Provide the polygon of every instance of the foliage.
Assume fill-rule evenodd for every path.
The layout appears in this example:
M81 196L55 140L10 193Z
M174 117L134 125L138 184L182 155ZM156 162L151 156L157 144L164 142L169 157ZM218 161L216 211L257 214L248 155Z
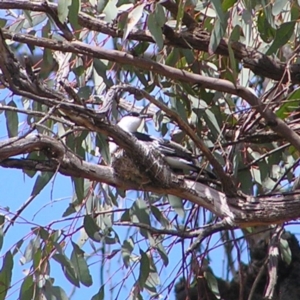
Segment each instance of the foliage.
M299 85L298 46L300 4L296 1L228 0L159 2L74 0L56 2L4 1L0 2L1 51L0 66L2 72L1 115L6 137L0 144L0 165L4 168L22 169L25 177L34 182L32 191L25 204L15 211L1 205L0 245L2 250L1 287L0 299L14 297L17 289L21 299L68 299L76 296L75 289L91 292L90 299L118 299L123 296L138 299L173 297L173 287L180 277L193 284L197 275L202 274L213 297L220 298L213 263L222 264L214 249L222 246L225 259L226 280L235 277L242 260L247 260L247 248L250 252L262 241L279 248L285 263L293 263L288 243L280 238L280 230L271 231L279 238L272 244L268 225L282 223L299 217L293 197L292 186L297 169L300 148L299 129ZM146 184L115 178L107 163L110 159L107 136L113 139L129 153L140 151L124 133L116 132L112 124L127 111L147 111L153 118L151 125L145 128L149 133L171 139L191 150L204 170L216 173L217 181L204 181L204 185L184 185L182 178L168 174L174 184L168 184L157 174L149 173L151 158L142 158L141 163L152 182ZM37 213L29 208L45 188L60 180L59 173L71 177L74 193L71 202L53 212L49 206L40 213L52 217L51 221L36 224L23 217L24 211L30 211L31 218ZM24 221L32 227L18 242L9 236L13 226L20 229ZM105 116L99 113L119 85L116 102ZM26 267L20 280L15 279L18 273L17 260ZM75 288L68 296L66 289L70 287ZM96 263L97 273L91 270ZM58 278L66 278L63 284Z

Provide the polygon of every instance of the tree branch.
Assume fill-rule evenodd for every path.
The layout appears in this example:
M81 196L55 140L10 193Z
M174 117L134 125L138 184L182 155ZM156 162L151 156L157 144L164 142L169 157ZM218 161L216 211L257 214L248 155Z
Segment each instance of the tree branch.
M63 175L86 178L94 181L103 182L116 187L127 190L140 190L152 192L159 194L171 194L190 201L209 210L218 216L237 226L244 227L281 223L300 217L300 208L299 193L258 197L247 197L247 199L236 197L226 197L225 194L203 184L189 180L180 180L174 175L168 187L154 183L142 185L138 182L127 181L122 178L115 176L113 169L109 167L89 163L80 159L61 142L48 136L38 135L33 134L21 139L17 138L12 138L0 143L0 166L7 168L25 169L39 171L55 172L57 170ZM33 151L44 151L49 158L49 161L39 161L20 159L8 159L8 157L32 152Z
M231 42L230 44L236 59L240 60L245 68L249 68L256 75L272 79L277 81L281 80L284 84L290 79L292 83L299 83L300 79L298 75L300 72L300 64L290 64L287 71L287 65L274 58L269 57L260 52L245 45L239 42ZM196 27L194 29L179 33L174 33L174 31L164 27L164 33L166 37L165 44L173 47L190 48L201 51L208 52L208 48L210 40L210 34L204 30ZM93 17L83 12L79 12L78 17L79 24L84 27L114 37L122 38L123 32L118 29L117 25L112 25L106 22ZM2 0L0 3L0 9L22 9L32 11L38 11L48 13L47 9L42 2L27 1L21 0ZM141 30L134 30L128 35L127 39L150 42L155 43L150 34ZM222 39L215 53L219 55L229 56L228 44L228 40ZM178 10L176 4L171 1L166 1L161 4L167 8L174 16ZM183 19L183 23L192 28L195 26L195 20L185 12ZM53 3L47 3L50 8L57 13L57 4ZM16 38L15 41L24 42Z

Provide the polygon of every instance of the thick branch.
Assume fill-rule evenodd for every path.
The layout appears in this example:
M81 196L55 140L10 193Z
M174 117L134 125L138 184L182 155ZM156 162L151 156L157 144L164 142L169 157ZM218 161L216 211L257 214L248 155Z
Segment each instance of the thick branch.
M299 195L295 194L277 195L265 197L250 197L243 199L236 197L227 197L222 193L200 183L196 183L190 180L180 181L175 176L169 186L161 186L156 183L144 185L135 182L131 182L115 176L112 168L89 163L80 159L59 141L51 137L39 135L31 135L24 138L13 138L0 143L0 156L1 160L0 164L2 167L34 170L39 171L58 171L62 174L69 176L81 177L100 182L103 182L127 190L131 189L148 191L160 194L171 194L190 201L200 206L208 209L218 216L226 219L230 222L241 227L246 227L267 224L280 223L299 218L300 214L300 206ZM49 157L49 161L37 161L17 159L6 159L9 157L27 153L38 150L45 151Z
M13 40L17 40L34 45L61 51L68 52L90 56L95 58L104 59L122 64L131 65L144 70L148 70L156 73L182 82L186 82L190 84L199 84L203 87L236 95L244 99L265 118L273 131L286 138L294 147L300 151L300 139L298 135L286 125L284 121L277 117L275 113L265 105L248 89L241 86L237 86L226 80L207 77L200 75L191 73L145 59L141 58L116 50L107 50L100 47L88 45L84 43L76 41L72 42L64 42L43 38L37 38L29 35L13 34L5 31L4 36ZM16 77L16 74L9 74L12 70L16 72L17 67L11 68L6 67L13 63L11 56L3 38L1 36L0 51L3 54L0 57L0 66L6 78ZM36 96L39 94L36 87L32 87L26 83L36 95L35 100L40 102L41 97ZM53 93L59 95L59 93L52 91L52 95L49 90L48 99L43 102L45 105L53 97ZM76 110L80 110L81 116L85 115L85 108L77 106ZM68 116L72 115L74 121L75 114L70 113L69 108L66 112ZM62 108L65 104L58 101ZM13 81L9 82L12 87L14 86ZM14 92L19 92L15 88ZM81 126L86 125L81 123Z
M269 57L254 49L247 47L243 44L238 42L232 42L231 47L234 52L235 58L243 62L243 66L250 69L256 75L272 79L278 81L282 79L286 83L290 78L293 83L299 83L300 64L293 64L289 65L288 73L286 64L282 63L277 59ZM165 26L164 33L166 37L165 44L171 46L198 50L208 52L208 48L210 37L209 33L196 27L192 30L176 34ZM117 37L122 38L123 34L116 26L107 23L82 12L79 12L78 19L80 25L89 29L97 31L108 35L112 37ZM48 8L40 2L17 0L5 0L0 2L0 9L24 9L32 11L38 11L48 13ZM134 30L128 35L128 39L142 41L154 42L150 34L144 31L138 30ZM228 40L222 39L215 53L221 55L229 56L228 45ZM177 11L176 4L171 1L165 1L162 5L166 7L172 14L176 15ZM186 12L182 22L189 27L195 27L195 21ZM53 3L48 3L48 6L55 12L58 6ZM23 42L17 39L15 41Z

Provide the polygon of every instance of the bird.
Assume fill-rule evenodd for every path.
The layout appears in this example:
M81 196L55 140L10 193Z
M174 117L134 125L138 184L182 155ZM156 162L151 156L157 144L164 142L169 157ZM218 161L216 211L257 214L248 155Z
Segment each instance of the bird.
M134 132L136 132L141 125L144 119L150 117L149 114L144 114L135 112L131 112L124 116L123 116L117 124L117 126L121 128L125 131L132 134ZM111 141L109 143L109 151L112 156L119 147L118 145Z
M174 173L179 174L184 174L190 172L202 173L207 176L211 179L216 179L216 176L212 173L203 169L196 165L196 159L191 152L181 145L175 142L162 138L160 138L137 131L141 125L143 120L150 117L148 114L141 114L134 112L132 112L122 118L116 125L120 127L134 136L140 141L149 144L161 154L164 161L170 168ZM114 143L110 141L109 145L111 156L117 150L118 146Z

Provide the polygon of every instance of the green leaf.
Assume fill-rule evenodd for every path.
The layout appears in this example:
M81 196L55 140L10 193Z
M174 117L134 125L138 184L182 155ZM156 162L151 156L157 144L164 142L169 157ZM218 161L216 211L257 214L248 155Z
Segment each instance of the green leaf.
M132 237L128 238L130 239L124 241L122 247L121 251L124 264L126 264L125 265L127 269L130 265L131 254L134 248L134 242Z
M104 8L103 13L105 14L105 18L104 20L108 23L112 23L116 18L118 14L118 9L116 5L116 1L112 1L105 0L101 1L96 1L98 2L98 6L107 3ZM102 11L97 10L100 12Z
M71 261L78 275L80 282L84 285L88 287L92 285L93 283L92 278L90 274L88 266L85 259L84 258L84 251L80 249L78 245L76 243L72 242L73 250L71 256Z
M138 280L140 288L143 289L150 272L150 261L148 256L144 251L140 249L140 253L141 257L140 262L140 269L139 278Z
M74 266L71 261L67 258L65 254L61 253L57 253L53 255L53 259L58 262L61 266L66 278L70 281L69 282L78 287L80 287L80 285L78 275Z
M57 286L53 286L51 280L46 280L45 285L43 288L43 295L44 295L43 299L56 300L69 300L69 298L66 294L66 293L61 287Z
M33 282L33 276L31 275L27 276L26 276L21 286L21 287L19 295L19 299L22 300L32 299L34 294L34 290L35 290Z
M284 102L276 112L276 114L279 118L283 120L287 118L290 114L292 112L297 111L297 110L299 106L300 94L300 90L299 88L295 90L288 96L286 101L284 101Z
M164 41L161 27L160 26L156 21L155 12L153 13L151 13L148 17L147 23L149 31L150 31L151 35L158 46L159 51L160 50L162 49L164 45Z
M233 83L236 84L238 76L238 64L235 58L235 56L231 46L231 44L230 42L234 42L239 40L240 35L240 31L241 27L238 25L236 25L232 31L229 40L231 41L228 43L228 47L229 55L231 69L233 74Z
M163 228L167 228L171 227L171 225L169 221L157 207L153 205L151 205L150 208L152 213L157 221L161 224Z
M172 195L167 195L168 199L169 202L172 207L179 216L183 218L185 214L183 207L182 199L176 196Z
M158 237L156 240L156 246L155 246L159 254L163 261L165 267L166 266L167 266L169 262L169 258L167 253L163 245L162 240L161 242L157 241Z
M281 238L280 241L279 247L280 249L280 253L283 261L287 263L289 266L292 261L292 255L291 250L288 243L286 239Z
M103 300L105 295L104 290L104 285L102 285L99 290L98 293L93 296L91 300Z
M146 4L144 3L138 5L130 12L129 13L127 17L127 21L124 30L123 36L123 40L124 42L127 38L129 34L139 21L141 18L142 17L144 8Z
M205 277L209 288L213 293L217 299L221 299L220 294L218 286L218 283L216 277L210 272L212 271L208 271L204 272L204 277Z
M79 30L81 27L78 23L78 15L81 9L81 1L79 0L72 0L72 3L69 8L68 18L72 27L74 30L75 31Z
M266 55L270 55L278 51L280 47L281 47L287 43L293 34L294 32L295 22L287 22L282 24L281 24L279 28L276 31L275 39L274 40L272 44L266 53Z
M3 18L0 18L0 28L6 27L5 26L8 20Z
M151 226L150 220L149 211L147 204L143 199L137 199L134 203L130 209L130 215L132 222L137 223L142 223ZM148 231L144 229L140 228L140 233L146 238L148 238Z
M110 164L111 160L110 161L110 156L109 145L107 141L107 136L104 135L100 133L97 133L96 138L96 146L99 147L100 152L101 156L104 160L106 163Z
M223 25L220 19L216 19L213 30L211 36L208 49L209 53L209 54L213 54L216 50L219 45L221 40L223 37L225 33L226 26Z
M99 234L100 229L93 218L89 215L85 215L83 225L86 232L89 237L90 238L94 241L96 242L100 242L102 237L101 238L100 232Z
M229 9L230 8L238 1L236 0L224 0L222 3L222 8L224 12L227 12Z
M4 300L6 299L6 295L8 291L10 288L12 275L13 265L13 257L10 251L8 251L5 255L4 259L3 260L3 264L0 273L0 300Z
M39 194L48 183L51 179L53 177L54 173L48 172L44 172L40 175L38 175L31 193L31 196L35 196Z
M18 135L18 124L19 126L18 116L17 112L13 111L10 111L6 110L5 112L7 131L8 131L8 135L10 138ZM15 108L17 107L14 101L12 99L7 105Z
M40 239L37 235L34 239L31 239L27 246L25 250L24 256L20 259L21 264L24 264L32 260L33 259L35 254L40 247Z
M85 197L84 188L84 178L71 177L74 184L78 203L81 204Z
M69 7L72 3L72 0L58 0L57 11L60 22L64 23L66 21L67 17L69 14Z
M265 43L269 43L274 39L276 30L271 26L266 18L265 14L262 12L258 15L257 24L257 28L261 38Z

